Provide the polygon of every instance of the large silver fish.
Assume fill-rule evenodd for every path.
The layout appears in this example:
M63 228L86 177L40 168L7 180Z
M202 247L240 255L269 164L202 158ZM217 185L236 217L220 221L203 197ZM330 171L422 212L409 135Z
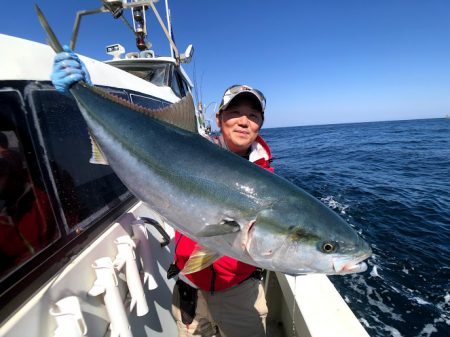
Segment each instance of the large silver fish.
M184 271L187 273L202 269L223 254L265 269L291 274L315 273L342 274L365 271L367 267L363 261L371 255L371 248L344 220L318 200L290 182L257 166L242 158L221 148L200 136L197 132L192 98L189 96L163 110L149 110L121 100L99 89L80 81L71 87L70 91L75 98L92 134L112 168L132 193L166 218L176 229L195 240L201 245L187 265ZM52 45L56 52L63 50L38 8L36 8L42 24L47 31Z

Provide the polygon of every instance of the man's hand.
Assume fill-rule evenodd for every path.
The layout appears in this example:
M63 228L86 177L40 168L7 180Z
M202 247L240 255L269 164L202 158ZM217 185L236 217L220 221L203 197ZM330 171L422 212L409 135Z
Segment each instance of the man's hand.
M56 55L54 61L53 70L51 76L51 80L57 91L62 92L67 92L70 87L75 83L82 80L91 85L92 85L89 74L83 62L79 58L68 46L63 46L64 51Z

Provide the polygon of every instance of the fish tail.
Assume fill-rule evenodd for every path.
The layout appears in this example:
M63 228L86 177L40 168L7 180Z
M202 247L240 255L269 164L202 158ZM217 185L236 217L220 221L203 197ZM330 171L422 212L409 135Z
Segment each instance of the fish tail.
M40 8L36 3L35 5L35 9L37 13L38 18L41 25L43 27L47 34L49 46L50 45L56 53L62 52L63 48L53 31Z

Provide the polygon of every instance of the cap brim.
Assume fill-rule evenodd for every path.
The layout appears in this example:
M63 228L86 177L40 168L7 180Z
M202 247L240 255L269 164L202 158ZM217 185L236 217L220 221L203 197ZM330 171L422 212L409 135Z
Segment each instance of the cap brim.
M252 99L256 101L258 104L262 113L264 113L264 111L263 106L259 97L255 93L250 90L248 91L242 91L237 93L230 97L229 101L225 104L220 107L220 110L226 110L233 100L237 97L247 96Z

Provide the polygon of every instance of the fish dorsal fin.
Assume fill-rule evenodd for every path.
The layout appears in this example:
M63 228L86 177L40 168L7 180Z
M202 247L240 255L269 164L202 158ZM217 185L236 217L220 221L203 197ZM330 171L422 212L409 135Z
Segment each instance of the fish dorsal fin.
M192 97L190 93L189 93L179 101L161 109L151 110L147 110L145 113L150 116L157 119L173 125L188 131L197 132L197 122L194 103Z
M184 275L189 274L202 270L211 265L221 257L220 253L211 250L205 247L200 246L197 244L190 256L184 267L181 271Z
M156 119L167 123L188 131L196 133L198 132L197 126L197 122L194 103L191 94L189 93L180 100L166 107L158 109L152 109L146 108L109 93L100 88L95 87L82 83L83 86L108 99L118 104L139 112Z

